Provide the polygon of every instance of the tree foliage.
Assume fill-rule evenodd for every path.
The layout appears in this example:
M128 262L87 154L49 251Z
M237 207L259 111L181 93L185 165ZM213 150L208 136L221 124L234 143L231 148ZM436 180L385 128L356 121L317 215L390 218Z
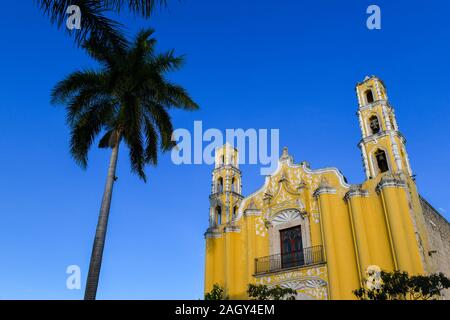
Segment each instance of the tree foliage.
M214 283L213 288L210 292L205 294L205 300L228 300L228 298L225 294L225 292L223 288L218 284L215 284Z
M361 288L353 291L354 295L361 300L435 300L440 298L444 289L448 289L450 286L450 280L443 273L428 275L417 275L411 276L406 272L397 271L389 272L381 271L379 276L380 280L378 285L372 285L370 281L364 280Z
M80 30L66 30L75 36L76 43L80 45L91 35L98 39L103 43L108 42L124 46L126 45L126 41L123 35L123 25L116 21L110 18L111 13L119 13L126 8L132 13L148 18L159 7L166 6L168 0L34 0L43 13L48 16L52 24L55 24L58 28L65 27L65 22L68 17L67 8L72 5L79 6L82 16L82 24Z
M269 288L268 286L264 285L258 285L250 284L247 292L250 298L254 300L294 300L297 294L296 290L289 288L284 288L277 286Z
M149 29L140 31L129 47L121 48L92 38L84 44L86 50L101 66L99 70L85 69L72 73L54 87L52 94L52 103L66 105L67 121L71 130L70 149L72 156L82 167L86 167L88 162L88 152L95 139L102 134L99 144L99 148L110 148L123 141L128 147L132 171L146 182L144 168L146 164L156 165L159 147L162 151L170 150L175 144L172 140L173 126L168 112L172 107L187 110L195 110L199 108L184 88L167 80L167 73L180 68L184 60L182 56L175 56L173 51L157 54L155 50L156 39L152 38L153 30Z

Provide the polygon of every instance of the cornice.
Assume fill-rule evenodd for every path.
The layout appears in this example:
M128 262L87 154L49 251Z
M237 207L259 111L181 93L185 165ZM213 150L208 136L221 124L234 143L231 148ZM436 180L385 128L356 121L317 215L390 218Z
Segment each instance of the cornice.
M217 228L208 228L204 235L205 239L214 238L220 238L222 235Z
M359 82L358 81L355 87L355 90L360 86L366 83L371 80L376 80L380 82L385 88L387 88L383 80L374 75L370 75L372 76L366 76L364 80Z
M262 211L259 209L247 209L245 210L244 211L244 216L260 216L262 215Z
M233 225L229 225L224 228L224 233L240 233L241 230L240 227Z
M359 111L369 110L373 108L379 106L377 105L382 105L387 107L391 110L394 111L394 107L390 104L388 100L383 99L379 99L369 104L366 104L358 108Z
M222 195L231 194L236 197L240 199L241 200L245 198L244 196L240 194L233 191L224 191L222 192L214 193L209 196L210 200L213 199L214 199Z
M336 194L336 192L337 192L335 188L328 186L323 186L321 187L320 187L314 191L313 196L317 198L318 197L321 195L326 194Z
M407 188L407 184L402 178L395 175L390 174L386 174L388 175L383 176L378 184L375 190L379 193L385 188L391 187L398 188Z
M225 165L221 165L218 167L214 168L213 173L213 174L218 171L220 171L224 169L229 169L237 173L237 174L241 174L241 170L234 166L229 164Z
M406 138L397 130L384 130L377 133L378 134L371 135L361 139L358 144L359 149L362 145L382 138L391 136L391 134L393 134L398 137L402 140L402 143L406 145Z
M344 199L347 201L352 198L357 197L367 197L369 196L369 192L366 190L362 189L360 185L355 185L357 186L352 186L352 188L345 194Z

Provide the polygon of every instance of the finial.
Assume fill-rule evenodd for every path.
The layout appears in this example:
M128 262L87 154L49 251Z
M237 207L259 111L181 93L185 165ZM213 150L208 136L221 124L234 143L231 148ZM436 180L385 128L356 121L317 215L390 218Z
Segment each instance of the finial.
M290 156L289 155L288 148L286 147L284 147L282 152L282 156L281 156L280 160L284 160L289 159Z

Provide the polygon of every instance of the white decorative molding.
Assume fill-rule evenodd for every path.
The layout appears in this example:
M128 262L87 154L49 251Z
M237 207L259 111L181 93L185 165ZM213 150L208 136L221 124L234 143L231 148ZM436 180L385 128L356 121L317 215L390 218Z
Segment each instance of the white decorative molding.
M280 230L298 226L301 226L302 242L304 248L311 247L311 232L310 227L309 216L302 212L297 209L288 209L286 210L280 211L272 215L268 214L267 221L271 224L268 230L269 240L269 247L271 255L280 253L281 246L280 245Z
M238 226L233 225L229 225L224 228L224 233L240 233L241 231L240 227Z
M320 222L320 213L316 212L315 212L311 214L311 216L315 224L319 224Z
M356 89L358 101L359 107L362 107L363 103L360 93L359 89Z
M376 92L378 99L376 100L381 100L382 98L381 94L381 90L380 88L378 79L375 78L375 79L374 83L375 81Z
M409 157L405 147L403 145L403 152L405 159L408 172L410 176L413 176L413 174L410 163Z
M328 284L323 279L317 277L306 279L291 280L280 284L280 286L286 288L290 288L294 290L315 289L326 286Z
M347 201L352 198L355 197L367 197L369 196L369 192L367 190L363 190L361 185L353 185L350 190L345 194L344 199Z
M267 234L267 230L268 231L264 220L260 217L255 220L255 229L256 235L265 238Z
M361 147L363 159L365 170L366 177L368 180L371 176L367 154L365 145L362 145Z
M301 215L299 211L297 210L287 210L279 213L270 220L272 224L272 225L276 226L282 224L288 223L298 219L301 219Z
M357 114L358 114L359 123L362 135L362 138L365 138L367 135L366 129L365 129L363 121L361 112L358 110Z
M281 273L271 276L256 277L256 284L266 285L270 288L277 286L285 288L290 288L297 291L296 300L312 299L327 300L328 298L328 293L327 272L325 267L316 267L308 269Z
M340 183L344 188L349 188L350 186L350 184L346 183L342 174L338 169L333 167L314 170L313 170L304 165L300 165L307 174L314 174L333 173L337 176Z
M258 209L246 209L244 212L244 216L260 216L262 215L262 211Z
M320 195L327 194L336 194L337 192L337 190L335 188L331 187L323 186L325 187L320 187L314 191L313 196L316 198L320 196Z
M386 128L388 131L392 130L392 125L390 119L390 118L386 109L386 106L383 106L382 109L383 116L386 124Z
M389 187L402 188L407 188L407 184L399 175L387 174L382 177L376 188L376 190L378 193L385 188Z
M327 173L331 173L335 174L341 186L348 189L351 185L345 182L344 177L340 171L336 168L332 167L314 170L309 168L306 163L294 164L291 158L284 161L278 161L277 169L270 175L266 177L264 185L260 188L248 196L244 198L240 206L238 211L238 215L236 221L240 220L244 213L244 208L246 208L246 203L259 194L264 192L267 188L268 189L271 183L271 178L277 175L283 167L283 164L295 169L301 168L308 175L318 175ZM335 189L333 192L336 193ZM330 192L333 190L329 190Z
M218 229L216 228L208 228L204 235L205 239L216 238L220 238L222 235Z

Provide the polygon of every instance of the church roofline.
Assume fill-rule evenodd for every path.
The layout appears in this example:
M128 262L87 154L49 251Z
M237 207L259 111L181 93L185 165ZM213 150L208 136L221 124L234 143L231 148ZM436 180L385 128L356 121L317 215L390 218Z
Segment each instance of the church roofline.
M244 208L248 200L249 200L258 194L264 191L268 186L270 182L271 177L276 176L283 167L283 163L292 168L301 168L306 172L304 173L312 174L335 173L338 178L339 182L343 188L350 189L352 185L346 182L343 174L338 168L334 167L329 167L318 169L311 169L304 160L300 164L296 164L291 161L292 156L288 158L283 159L279 159L277 167L272 174L266 176L263 186L258 189L249 195L244 197L238 211L238 219L240 219L244 213L243 207Z
M450 223L447 219L446 217L445 217L432 205L421 195L419 193L419 199L428 205L433 211L433 212L441 218L450 225Z

